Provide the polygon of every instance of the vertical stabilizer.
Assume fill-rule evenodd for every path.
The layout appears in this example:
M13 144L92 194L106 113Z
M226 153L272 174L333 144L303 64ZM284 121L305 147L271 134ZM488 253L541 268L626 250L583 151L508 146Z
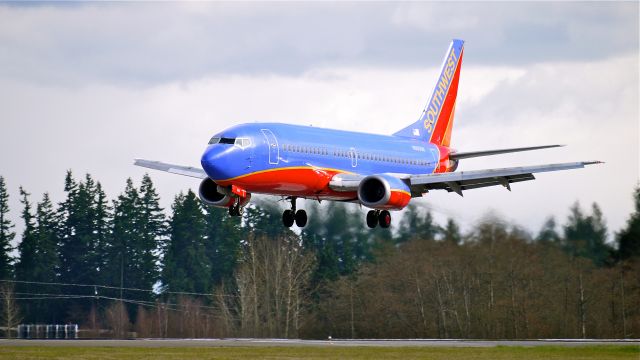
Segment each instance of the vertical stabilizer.
M395 136L414 138L439 145L450 146L451 132L453 121L463 53L464 41L460 40L454 39L446 53L435 88L419 120L411 125L393 134Z

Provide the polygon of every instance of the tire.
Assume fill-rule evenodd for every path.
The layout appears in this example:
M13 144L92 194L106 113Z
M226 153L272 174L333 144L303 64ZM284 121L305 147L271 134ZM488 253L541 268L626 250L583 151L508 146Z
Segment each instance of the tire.
M379 223L382 228L389 228L391 223L391 216L389 212L389 211L384 210L380 212L378 220L379 220Z
M288 228L289 228L294 224L295 218L294 213L290 210L286 210L283 212L282 219L283 225Z
M298 227L301 228L305 227L308 219L307 214L305 210L298 210L295 214L295 222Z
M239 215L237 211L237 209L235 205L233 205L228 208L229 212L229 215L233 217Z
M368 227L373 229L374 228L378 225L378 217L375 210L370 210L367 214L366 218L366 222Z

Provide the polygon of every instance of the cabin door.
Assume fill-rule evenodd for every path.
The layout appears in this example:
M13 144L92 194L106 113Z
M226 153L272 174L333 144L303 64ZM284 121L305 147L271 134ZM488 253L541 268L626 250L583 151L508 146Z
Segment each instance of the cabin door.
M269 164L275 165L279 163L279 148L277 140L275 136L270 129L261 129L261 133L262 132L266 140L268 147L268 152Z

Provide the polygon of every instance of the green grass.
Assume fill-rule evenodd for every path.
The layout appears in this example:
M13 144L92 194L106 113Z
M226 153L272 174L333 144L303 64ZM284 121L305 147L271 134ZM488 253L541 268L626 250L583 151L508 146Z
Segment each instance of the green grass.
M490 348L411 347L305 347L301 346L281 347L223 347L189 348L93 347L46 347L24 346L0 346L0 359L132 359L136 360L153 359L252 359L256 358L271 359L369 359L373 358L390 359L431 359L435 360L454 359L572 359L631 359L640 360L640 348L636 346L590 346L568 347L545 346L535 347L512 347L502 346Z

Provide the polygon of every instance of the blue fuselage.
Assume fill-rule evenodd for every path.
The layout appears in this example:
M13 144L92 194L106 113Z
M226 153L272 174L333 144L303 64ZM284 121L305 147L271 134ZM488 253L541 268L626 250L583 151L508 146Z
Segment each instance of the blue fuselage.
M201 163L208 176L217 183L223 185L237 185L250 192L284 195L315 196L324 194L329 195L329 191L322 191L327 184L322 181L309 185L312 180L307 179L314 171L325 178L338 173L353 173L364 175L388 173L409 174L426 174L434 172L446 154L440 154L447 150L432 144L417 140L394 136L387 136L312 127L273 123L240 124L216 134L202 156ZM287 178L305 176L305 181ZM296 182L301 182L305 184L296 186Z

